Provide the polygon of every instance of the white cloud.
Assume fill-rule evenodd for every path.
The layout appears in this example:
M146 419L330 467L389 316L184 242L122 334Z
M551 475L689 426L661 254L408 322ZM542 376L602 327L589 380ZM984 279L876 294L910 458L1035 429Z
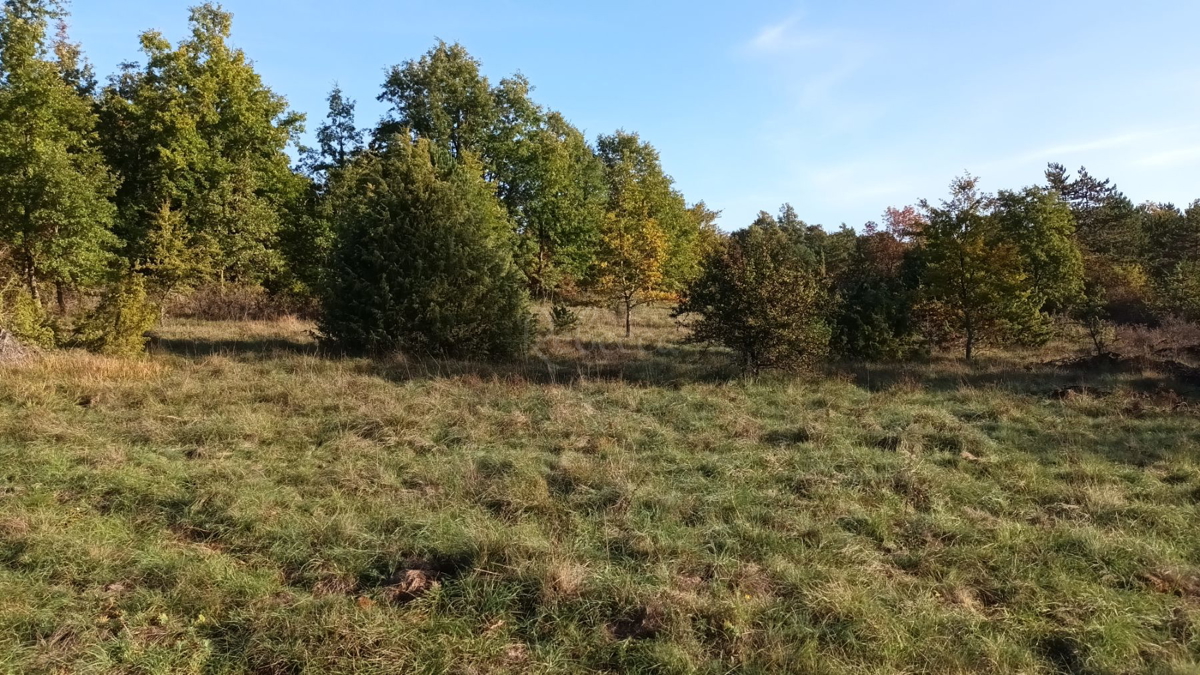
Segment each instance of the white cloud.
M1170 167L1189 164L1200 160L1200 146L1184 148L1155 153L1141 158L1136 161L1139 166L1152 167Z
M780 54L822 47L830 45L833 41L831 36L820 31L804 30L800 26L802 16L795 15L764 27L745 45L748 51L759 54Z

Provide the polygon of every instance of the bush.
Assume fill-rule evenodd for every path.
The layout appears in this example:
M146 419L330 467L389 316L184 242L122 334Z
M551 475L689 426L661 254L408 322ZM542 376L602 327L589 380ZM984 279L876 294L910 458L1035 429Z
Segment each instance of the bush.
M218 321L273 321L292 316L311 318L318 315L314 303L302 297L285 293L271 293L259 286L231 285L221 286L213 284L200 287L191 292L173 294L170 302L165 304L166 314L173 317Z
M6 330L20 343L45 349L55 348L57 341L56 327L40 302L23 288L9 287L0 292L0 327Z
M565 333L575 329L579 321L579 315L564 304L556 304L551 307L550 316L553 332L557 334Z
M159 309L148 299L144 277L137 274L129 274L112 284L105 292L96 308L87 314L76 327L75 340L76 344L91 351L110 356L131 357L144 353L147 340L147 334L159 320Z
M513 228L477 162L469 157L457 162L424 141L396 135L379 154L366 154L340 174L333 192L338 233L320 330L333 347L355 353L383 353L401 351L448 358L511 358L527 352L534 327L524 277L513 262Z
M1200 261L1192 260L1179 263L1174 270L1162 283L1161 299L1160 303L1164 313L1175 315L1190 321L1200 322Z
M826 296L819 279L786 232L773 225L756 225L732 236L726 246L707 260L700 278L691 284L675 316L694 315L699 318L692 323L691 341L721 345L737 353L747 371L755 374L764 369L803 370L827 353L831 332L822 317Z

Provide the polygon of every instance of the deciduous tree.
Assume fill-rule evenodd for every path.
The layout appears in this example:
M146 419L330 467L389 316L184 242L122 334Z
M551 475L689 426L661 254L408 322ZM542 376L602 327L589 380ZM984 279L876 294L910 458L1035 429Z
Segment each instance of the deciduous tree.
M91 100L78 88L78 72L84 67L76 49L63 36L56 44L47 36L50 24L63 17L63 9L55 0L7 0L0 15L0 254L17 272L35 302L40 302L40 284L49 281L67 284L95 281L104 273L113 239L109 231L114 212L109 201L115 183L96 147L95 118Z

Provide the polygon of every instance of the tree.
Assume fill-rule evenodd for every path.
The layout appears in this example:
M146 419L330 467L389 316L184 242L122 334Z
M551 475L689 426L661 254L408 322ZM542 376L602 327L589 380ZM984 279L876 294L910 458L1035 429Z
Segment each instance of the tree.
M479 156L485 155L484 148L498 120L497 101L488 80L480 74L480 63L470 55L462 45L438 41L437 45L419 59L407 61L390 69L378 100L392 105L392 110L377 130L376 141L388 142L401 130L428 140L459 158L466 152L472 152Z
M154 259L153 233L164 204L182 218L186 249L206 255L187 265L202 279L258 284L278 272L282 264L276 242L289 201L303 197L302 179L292 172L286 148L302 129L303 117L288 110L287 101L266 87L243 51L229 46L233 16L207 3L191 9L191 35L174 47L158 32L147 32L140 38L147 65L128 64L103 92L101 104L102 136L108 161L125 179L115 199L120 210L119 229L125 255L145 271L165 263Z
M617 216L609 222L623 222L633 215L652 220L664 239L665 251L661 264L661 279L656 290L668 293L679 293L699 273L699 224L689 215L684 197L675 189L673 179L663 171L657 149L631 132L618 131L611 135L599 137L596 151L604 166L608 187L608 212Z
M160 310L149 301L144 277L136 274L122 274L106 291L101 298L99 304L82 319L76 329L75 340L78 345L91 351L110 356L132 357L143 353L148 341L146 335L158 321Z
M1077 222L1077 237L1084 251L1105 256L1111 259L1128 262L1136 257L1142 246L1141 224L1136 208L1108 179L1098 180L1081 167L1076 178L1072 178L1063 165L1053 163L1048 166L1046 175L1049 188L1059 194L1070 206Z
M1200 260L1200 201L1191 205L1185 214L1172 204L1146 204L1141 207L1145 237L1145 246L1143 257L1148 271L1158 282L1172 275L1180 263Z
M331 212L330 189L337 176L364 150L363 133L356 125L356 102L345 96L340 87L336 85L327 97L328 109L325 119L316 132L317 148L304 148L302 155L302 168L309 178L296 184L294 196L284 201L286 208L283 214L278 239L278 247L284 262L282 273L271 284L272 290L307 300L315 298L322 282L333 243L333 216Z
M560 289L573 287L585 277L596 256L608 196L603 167L580 131L571 125L557 112L546 114L538 127L526 130L524 137L510 145L504 161L497 169L501 195L520 236L523 267L535 293L543 296L555 294Z
M951 182L951 197L936 207L925 201L921 203L927 222L921 237L925 262L925 290L929 299L942 305L963 341L966 359L972 359L977 345L981 340L1012 335L1014 327L1036 325L1038 318L1037 306L1030 297L1018 247L1004 236L996 218L991 215L994 198L978 190L978 178L966 175Z
M821 280L798 252L791 235L777 224L757 224L731 236L727 244L708 258L699 277L689 285L675 313L676 317L693 316L691 341L723 346L736 352L747 372L757 374L765 368L799 370L812 366L828 349L830 330L824 319L825 292Z
M875 223L868 223L862 235L856 238L854 250L848 262L833 279L837 296L833 313L833 348L842 356L854 359L902 358L916 349L917 323L914 311L917 285L914 281L915 257L910 255L913 245L896 237L894 228L881 232Z
M1030 187L1019 192L1001 191L997 197L996 210L1000 236L1016 246L1020 256L1022 269L1029 285L1033 301L1039 309L1062 310L1068 309L1082 297L1084 282L1083 259L1075 240L1075 220L1070 208L1056 192L1037 187Z
M440 42L418 60L408 61L391 69L379 99L393 107L377 131L377 144L401 128L414 137L425 138L458 158L468 151L480 158L483 175L492 182L519 235L517 256L534 292L545 297L580 282L594 258L607 194L602 169L583 134L558 113L545 110L530 99L531 84L520 74L502 80L494 88L480 72L480 64L460 45Z
M353 353L384 353L397 350L442 357L512 358L525 353L533 332L524 279L512 258L511 226L492 186L482 179L479 163L469 152L455 162L448 150L402 131L381 148L358 157L335 181L332 197L338 238L333 256L321 330L330 344Z
M95 117L91 100L79 90L79 73L86 70L76 47L62 35L56 44L49 43L47 33L50 22L64 17L61 6L53 0L7 0L0 16L0 253L14 267L35 303L40 303L40 283L50 281L67 285L97 281L105 270L113 240L109 230L114 214L109 200L115 183L96 148Z
M325 122L319 126L316 135L318 143L318 154L313 168L314 172L324 174L331 170L343 168L363 150L363 132L356 127L356 102L346 97L340 87L336 85L327 98L329 107Z
M702 261L707 260L723 246L726 238L719 228L717 224L722 212L711 210L703 200L688 208L688 212L698 233L697 248L697 256Z
M621 201L605 216L598 256L597 289L605 296L616 301L623 311L627 338L632 336L632 310L649 302L668 299L670 295L665 289L664 269L668 253L668 238L656 219L651 216L644 197L634 184L621 191Z

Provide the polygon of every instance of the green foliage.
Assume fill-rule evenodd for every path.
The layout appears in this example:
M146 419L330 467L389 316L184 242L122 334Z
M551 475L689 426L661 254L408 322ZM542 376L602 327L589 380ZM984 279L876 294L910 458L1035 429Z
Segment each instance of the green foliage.
M1127 263L1136 260L1143 247L1144 236L1141 218L1136 207L1107 179L1102 181L1094 177L1083 167L1074 179L1061 164L1050 164L1046 172L1048 187L1059 194L1070 206L1076 221L1078 242L1084 251L1104 256L1118 262Z
M76 328L74 342L85 349L108 356L131 357L143 354L148 340L147 334L159 321L160 311L148 298L145 279L141 274L127 273L110 285L101 298L99 304L80 321Z
M141 43L147 61L142 69L130 65L102 92L101 129L107 161L124 179L115 199L120 211L118 232L124 243L124 256L140 269L168 268L175 272L188 271L188 283L209 279L258 284L277 273L283 263L276 242L289 200L303 198L302 178L293 173L285 149L302 127L302 116L289 112L286 101L264 85L244 52L228 45L233 17L210 3L193 8L190 19L191 35L174 47L158 32L143 33ZM176 232L182 247L193 259L183 263L159 258L161 250L155 236L164 203L183 220Z
M508 144L509 151L496 169L501 179L500 194L517 226L521 244L523 265L534 291L542 295L578 285L587 275L595 261L605 212L607 193L603 167L580 131L568 123L561 114L553 112L543 116L537 126L526 130L524 140Z
M1200 202L1196 202L1185 213L1171 204L1146 204L1141 209L1145 234L1144 266L1156 281L1162 283L1174 276L1179 266L1186 262L1200 260Z
M636 134L618 130L615 134L600 137L597 146L598 155L603 164L608 186L608 213L619 221L653 221L664 237L665 248L661 269L661 291L678 293L698 274L700 262L699 254L700 224L688 210L685 200L674 186L673 179L663 171L658 151L649 142L643 142Z
M550 315L552 329L555 334L560 334L569 332L575 329L578 325L579 321L579 317L578 313L572 310L568 306L561 304L555 304L551 306Z
M820 281L798 252L789 233L778 226L755 225L732 236L726 246L707 260L700 277L689 286L676 312L677 316L694 316L690 340L723 346L737 353L747 371L756 374L763 369L802 370L812 366L829 350L830 330L824 319L825 293Z
M378 153L366 153L345 170L333 188L338 237L321 328L330 343L350 352L383 353L397 350L450 357L512 358L526 353L532 334L532 316L529 311L524 279L512 259L511 226L490 185L482 179L478 165L469 153L457 162L427 140L396 136Z
M917 326L914 307L916 301L915 262L911 247L900 241L891 232L880 232L871 227L856 240L855 252L844 268L836 277L837 303L833 313L833 349L841 356L856 360L897 359L911 355L917 348Z
M1161 284L1161 305L1165 313L1177 316L1193 322L1200 322L1200 259L1192 259L1179 262L1174 271Z
M1074 307L1073 316L1083 327L1091 341L1094 354L1101 355L1108 353L1115 336L1115 330L1112 323L1108 320L1107 305L1104 288L1093 284L1088 284L1082 298Z
M57 328L40 301L33 297L26 289L10 283L0 291L0 327L10 333L21 343L46 349L54 348L57 343Z
M520 236L515 241L518 258L533 291L544 297L579 284L594 261L607 195L602 167L582 134L559 113L545 110L529 98L530 84L520 75L504 79L495 88L480 73L480 64L460 45L440 42L419 60L406 62L391 69L380 100L392 104L392 111L377 132L377 141L385 142L390 134L403 128L458 157L469 151L481 159L485 176L496 185L497 192Z
M1039 337L1045 322L1040 313L1040 305L1033 296L1019 248L991 212L994 203L992 197L979 191L977 178L967 175L952 182L950 199L937 206L922 202L928 221L922 233L923 256L925 263L924 290L928 299L940 304L948 311L953 325L963 342L965 357L970 361L979 342L1013 337L1028 339Z
M67 42L64 34L52 46L47 34L50 22L64 17L60 4L52 0L9 0L0 15L0 261L17 271L35 301L39 299L41 281L52 281L64 284L90 283L98 279L106 267L113 240L108 230L114 211L108 199L113 190L113 180L96 148L95 119L91 100L80 91L86 67L79 56L77 47Z
M390 142L401 131L423 138L459 158L469 151L483 157L489 137L498 121L499 107L494 93L487 79L480 74L480 64L459 44L448 44L440 40L437 45L419 59L407 61L390 69L379 100L392 105L392 111L376 132L377 141Z
M1075 220L1070 208L1057 193L1037 187L1031 187L1019 192L1001 191L996 200L996 216L1001 237L1017 246L1022 269L1029 285L1032 300L1040 309L1059 310L1070 308L1079 300L1083 292L1084 274L1082 255L1075 241Z

